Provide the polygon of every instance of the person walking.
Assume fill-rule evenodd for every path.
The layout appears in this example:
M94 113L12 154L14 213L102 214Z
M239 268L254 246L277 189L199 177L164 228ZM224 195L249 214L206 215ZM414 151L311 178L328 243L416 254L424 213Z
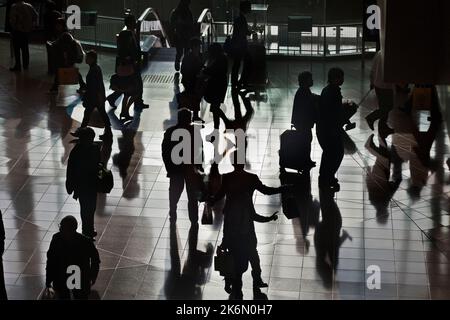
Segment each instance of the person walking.
M75 300L87 300L92 287L95 283L99 272L100 260L98 251L91 240L83 235L77 232L78 222L73 216L66 216L61 220L59 230L52 238L49 249L47 253L46 274L46 287L48 291L52 287L56 293L57 298L61 300L70 300L72 294ZM71 282L69 278L75 276L76 272L80 272L78 282L79 288L75 289L68 286ZM77 281L76 277L73 281Z
M340 188L336 175L344 156L344 148L342 136L343 130L344 118L341 88L344 82L344 73L342 69L336 68L331 68L328 74L328 84L322 91L319 104L318 120L316 129L316 133L321 147L323 151L321 160L319 180L319 188L327 189L330 188L337 192L341 189Z
M175 68L176 72L180 71L180 65L182 57L188 53L189 49L189 43L191 38L195 36L194 27L194 22L193 15L189 7L191 2L190 0L180 0L179 4L172 12L170 16L170 23L175 36L176 53Z
M101 139L112 138L111 123L105 109L105 90L102 71L100 67L97 63L97 53L91 49L86 55L86 62L89 66L89 71L86 77L86 91L83 97L83 105L85 109L84 115L81 127L87 127L89 123L90 117L94 109L97 109L101 116L105 125L104 134L99 138Z
M299 88L295 95L291 123L296 130L302 134L304 141L308 141L307 148L304 152L309 156L309 162L304 169L308 170L315 167L316 163L312 161L310 157L311 151L311 145L313 137L312 134L312 129L316 122L317 112L319 97L311 92L311 88L313 85L313 80L311 72L301 72L298 78Z
M88 127L81 127L73 135L79 138L75 146L71 152L68 161L66 187L68 194L73 194L73 198L80 201L80 212L82 223L82 234L89 238L94 239L97 234L94 227L94 215L96 210L97 196L97 189L99 164L101 160L100 148L94 143L95 135L94 130Z
M140 42L136 34L137 23L134 15L127 15L124 20L126 28L119 33L117 44L117 55L116 66L117 70L121 66L131 67L133 70L133 78L132 80L134 89L133 92L133 101L138 108L145 109L149 108L149 105L144 103L143 98L143 83L141 74L142 62ZM116 102L124 92L116 91L106 98L112 108L116 109Z
M195 133L196 128L192 124L192 114L190 110L186 109L181 109L178 113L178 123L165 132L162 144L162 156L170 183L169 190L169 195L170 209L169 214L171 223L175 223L177 219L177 205L186 184L188 203L188 212L190 221L193 226L198 226L198 204L201 192L203 190L201 172L204 172L201 165L203 158L203 148L201 140L200 132ZM181 151L177 153L183 158L182 164L181 162L173 158L173 152L175 147L180 144L186 147ZM190 151L190 155L184 153ZM180 142L179 137L182 137Z
M252 33L248 26L246 15L251 12L251 1L242 1L240 4L239 16L234 20L233 25L233 31L231 41L231 55L233 62L232 67L231 80L231 84L233 87L237 87L241 84L239 80L239 74L242 62L245 60L247 54L248 44L248 38Z
M15 65L9 70L15 72L23 69L27 70L29 66L29 35L37 21L38 14L32 5L21 0L17 0L11 7L9 14L9 20L11 31L12 44L14 49Z

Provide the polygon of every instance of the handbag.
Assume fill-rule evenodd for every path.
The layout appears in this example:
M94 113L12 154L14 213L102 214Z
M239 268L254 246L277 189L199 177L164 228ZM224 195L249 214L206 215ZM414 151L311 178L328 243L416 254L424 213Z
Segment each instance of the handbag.
M67 68L58 68L57 71L58 80L58 84L63 85L71 85L78 84L79 82L79 69L74 67L69 67Z
M233 275L234 273L235 268L235 264L234 259L230 251L219 246L217 249L217 254L214 258L214 265L215 271L219 271L220 275L225 277L229 277Z
M213 219L212 210L211 206L207 203L205 202L202 218L201 223L204 225L212 225L213 223Z
M103 193L108 194L110 193L114 186L114 179L111 171L106 168L102 163L99 163L98 168L98 173L97 177L98 179L97 190L99 193Z

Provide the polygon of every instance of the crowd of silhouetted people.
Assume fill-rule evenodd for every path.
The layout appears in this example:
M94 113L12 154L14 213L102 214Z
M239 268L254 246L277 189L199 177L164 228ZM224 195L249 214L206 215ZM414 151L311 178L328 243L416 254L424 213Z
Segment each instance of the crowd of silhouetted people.
M312 93L313 75L307 71L300 73L298 79L299 87L294 97L291 122L292 126L282 143L280 154L281 177L282 187L267 187L256 175L246 171L246 155L247 141L239 146L238 138L231 140L228 148L211 166L210 174L204 174L204 143L194 143L206 121L199 116L203 100L210 104L214 129L207 139L217 153L221 123L226 129L247 131L255 111L250 100L245 63L248 59L248 36L253 34L245 18L251 9L249 1L241 1L240 12L233 24L233 32L225 44L214 43L209 46L205 55L196 31L189 0L182 0L169 17L176 44L175 70L181 74L184 91L178 94L177 124L165 131L162 143L162 157L169 181L169 214L171 234L171 274L165 289L168 296L179 297L177 281L187 281L180 265L177 243L172 238L176 236L177 208L182 192L186 189L188 204L188 214L191 224L188 258L185 267L199 273L189 288L204 282L204 270L211 265L212 248L208 246L206 252L197 250L199 223L212 224L211 209L223 201L223 239L217 251L233 261L233 267L224 274L225 290L232 299L243 299L242 278L250 263L254 291L269 286L262 278L255 222L265 223L277 220L277 212L267 217L257 213L253 201L255 191L268 195L282 194L283 202L293 201L293 205L283 203L284 211L300 211L299 198L304 206L302 210L322 211L322 220L314 219L316 228L314 239L317 250L317 266L328 270L325 280L331 281L330 274L337 266L340 245L350 236L346 233L341 236L342 218L334 198L335 193L341 191L337 174L345 153L344 134L355 126L350 120L359 106L351 102L345 102L341 90L345 77L341 68L330 68L327 83L319 95ZM123 125L123 139L133 139L136 134L140 112L150 106L143 101L142 54L136 29L137 21L133 15L125 16L125 29L118 34L115 73L110 80L113 93L107 96L102 72L95 50L85 53L80 43L67 31L64 18L55 3L49 1L45 19L46 36L49 59L49 72L55 76L51 91L56 92L60 84L65 84L71 75L60 70L74 70L74 65L85 61L90 68L85 78L77 71L72 77L79 87L84 109L84 117L79 129L72 133L74 146L68 159L66 189L80 204L81 227L82 233L77 233L78 221L72 216L65 216L60 223L59 232L53 236L47 255L46 296L51 298L53 290L60 299L87 299L99 273L100 259L94 243L97 233L94 222L99 191L104 193L108 173L106 167L111 154L112 134L112 120ZM382 82L382 51L375 56L370 87L376 92L379 107L366 118L371 130L379 119L378 130L380 145L376 146L372 135L366 145L376 159L375 165L368 169L368 181L383 182L389 192L382 192L383 200L371 193L374 185L369 186L370 200L375 203L381 220L385 217L388 203L401 181L401 156L394 145L389 146L385 139L390 135L394 135L400 127L388 125L390 111L410 114L414 103L406 84L390 85ZM10 8L9 19L16 63L10 70L16 72L29 67L28 39L36 16L34 9L24 1L18 1ZM430 149L441 121L435 88L426 85L423 90L432 90L431 112L432 126L426 134L414 131L418 161L425 166L430 164ZM309 171L317 165L310 157L314 126L317 139L322 151L318 181L320 192L320 206L314 202L311 193ZM91 115L96 108L104 123L103 143L95 143L95 131L89 127ZM231 95L235 116L231 120L221 108L226 99L229 83L229 59L231 63ZM128 162L120 176L125 177L133 151L122 144L121 153L112 160L116 163ZM230 157L234 170L221 176L218 166L226 156ZM6 298L2 264L0 264L0 298ZM3 255L5 234L3 223L0 218L0 248ZM121 112L118 119L114 112L122 96ZM205 203L203 217L199 218L199 203ZM394 181L390 181L390 164L394 163ZM310 222L302 227L305 242ZM186 295L192 298L199 293L192 289ZM187 140L189 149L177 149ZM106 101L113 108L108 113L105 105ZM286 168L295 170L290 178ZM174 159L174 154L183 158L181 162ZM129 113L133 103L135 115ZM245 115L241 111L241 101L245 109ZM301 211L292 216L302 217Z

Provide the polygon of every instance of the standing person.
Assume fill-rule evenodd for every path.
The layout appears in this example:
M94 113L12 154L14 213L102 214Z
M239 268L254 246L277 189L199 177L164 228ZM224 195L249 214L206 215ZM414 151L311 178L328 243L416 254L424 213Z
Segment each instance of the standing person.
M100 260L98 251L91 240L76 232L78 225L77 220L72 216L67 216L61 220L60 225L59 232L54 235L51 241L49 249L47 253L46 278L46 285L47 289L52 288L55 290L58 299L65 300L70 300L72 292L74 298L78 300L87 300L91 290L91 286L95 284L99 270ZM75 266L79 268L81 278L80 281L81 289L72 289L67 287L68 278L75 272L70 267Z
M237 151L232 155L234 172L223 175L221 189L213 198L213 200L222 198L226 196L225 205L223 210L224 218L224 224L222 248L229 249L235 261L235 268L231 283L231 297L234 299L242 299L243 295L242 290L242 275L247 270L249 261L251 261L252 267L252 274L255 287L266 287L261 278L261 269L259 265L259 257L257 251L257 240L253 221L266 222L278 219L275 213L272 217L264 217L257 215L253 202L253 196L255 189L266 195L272 195L281 193L286 190L286 186L276 188L272 188L264 185L256 175L249 173L244 170L245 164L238 163L237 158ZM229 280L227 280L226 286L226 290L229 291Z
M231 40L231 54L233 61L232 71L231 76L231 83L233 87L238 87L240 83L239 78L239 73L241 65L245 58L247 54L248 45L248 41L247 37L252 34L248 26L246 15L251 12L251 1L242 1L240 4L239 16L234 20L233 25L233 32Z
M144 109L149 108L149 105L143 102L143 85L141 73L142 61L140 43L139 39L137 38L136 31L137 24L135 16L131 15L127 15L124 20L126 30L122 30L119 34L117 45L117 63L116 68L120 65L131 65L134 71L134 76L135 96L133 99L136 106ZM116 102L123 93L116 91L107 97L107 100L111 106L111 107L116 108Z
M10 71L21 71L22 67L27 70L29 66L29 35L37 21L38 14L32 5L21 0L17 0L11 7L9 14L9 19L11 30L12 41L14 49L15 63L14 67L10 68Z
M79 139L75 146L71 152L68 161L66 187L68 194L73 194L74 199L79 200L80 204L80 212L82 223L82 234L92 239L94 239L97 234L94 227L94 216L96 208L97 196L97 177L99 164L101 160L100 148L94 142L95 134L94 130L88 127L84 127L77 130L75 134Z
M298 77L299 87L295 95L291 123L295 128L298 131L305 137L305 141L309 141L308 149L303 151L308 155L309 159L308 169L315 167L316 163L311 160L310 156L311 152L312 134L312 129L315 125L317 114L317 105L319 101L319 97L311 92L310 88L313 86L313 80L311 72L301 72Z
M191 2L190 0L180 0L179 4L172 12L170 18L170 23L175 35L176 51L175 69L177 72L180 71L180 63L182 58L189 50L189 43L190 39L194 36L194 21L192 13L189 7Z
M5 249L5 232L1 210L0 213L0 301L3 300L7 300L7 294L5 284L4 275L3 262L2 257L4 253Z
M201 178L198 171L204 171L201 167L201 163L203 156L201 137L199 131L196 136L195 128L192 124L192 113L187 109L181 109L178 113L178 121L177 125L170 128L165 132L162 144L162 156L170 183L169 190L169 195L170 209L169 214L171 223L175 223L177 219L177 205L186 184L188 203L188 212L190 221L193 226L198 226L198 206L199 194L203 188ZM179 150L177 154L183 158L183 163L178 164L172 155L174 148L180 144L190 147L190 157L183 152L187 150L180 151L184 154L182 156ZM178 134L181 134L181 141L174 141L171 139L179 138ZM184 162L185 157L188 157L187 162ZM190 138L184 142L183 138ZM194 140L199 139L199 141Z
M325 189L330 188L337 192L341 189L335 176L341 164L344 154L344 147L342 138L344 118L343 113L343 107L341 90L340 86L344 84L344 73L342 69L338 68L331 68L328 74L328 84L323 90L320 98L318 119L316 131L319 143L323 151L321 160L319 182L319 187Z
M182 65L181 67L182 81L181 81L185 89L183 93L196 99L191 103L195 103L195 105L185 106L193 109L193 120L195 122L205 122L199 117L200 105L200 101L202 97L198 97L199 93L196 91L198 78L203 66L203 60L200 51L201 43L200 39L196 38L192 38L190 41L190 49L188 53L184 56Z
M86 91L83 97L83 105L85 109L84 116L81 127L87 127L92 113L95 108L98 110L104 122L105 127L104 134L99 139L110 138L112 137L111 124L109 118L105 110L105 90L102 71L100 67L97 63L97 53L91 49L86 55L86 62L89 66L89 71L86 77Z
M218 111L221 105L225 101L228 85L228 62L221 45L217 43L213 43L209 48L208 53L208 60L205 68L202 72L209 78L205 94L205 100L211 105L209 110L213 113L214 129L218 130L220 125L220 116Z
M393 129L389 127L387 123L389 114L392 110L394 106L394 90L393 84L386 83L384 80L384 52L380 50L377 53L373 61L371 73L371 89L375 89L378 102L378 109L369 114L366 118L368 124L371 130L374 130L374 122L379 119L378 131L379 129L380 136L387 137L388 135L393 133Z

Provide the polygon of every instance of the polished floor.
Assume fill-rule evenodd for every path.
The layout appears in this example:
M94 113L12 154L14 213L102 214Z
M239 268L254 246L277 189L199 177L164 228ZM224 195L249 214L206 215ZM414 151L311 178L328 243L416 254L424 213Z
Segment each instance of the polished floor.
M450 299L449 174L446 161L449 156L446 106L450 103L448 87L439 87L439 93L445 122L426 137L431 143L431 161L422 161L419 150L425 145L417 132L426 132L430 125L426 112L412 118L394 110L389 121L396 133L386 141L390 151L394 146L400 159L396 164L398 187L392 189L391 163L381 150L376 134L371 145L369 138L372 133L363 118L376 107L376 98L370 93L354 118L358 127L349 132L346 155L339 173L342 189L326 207L342 217L342 230L335 230L340 234L335 273L323 263L323 246L327 231L318 215L320 197L317 185L318 168L311 171L311 187L316 217L288 220L281 213L279 221L257 225L258 245L264 277L270 286L262 292L270 299ZM109 196L100 196L96 213L97 246L101 256L101 271L92 293L92 299L227 299L222 280L212 264L214 252L221 239L221 215L217 211L213 226L200 226L198 233L190 231L185 193L180 201L177 227L171 229L168 218L168 183L160 152L163 131L175 122L177 107L173 96L177 91L170 61L156 61L151 63L145 77L145 99L152 106L138 115L129 127L123 127L113 112L109 112L114 128L114 137L109 165L114 173L115 187ZM7 237L4 264L9 299L38 299L44 290L46 251L62 217L71 214L79 218L79 205L65 192L65 172L68 155L72 147L69 132L80 124L83 111L74 87L63 88L55 99L46 94L52 79L46 75L45 48L33 46L30 70L19 74L8 72L10 62L8 42L0 40L0 207L3 213ZM279 134L290 126L290 116L298 71L312 69L315 80L314 92L320 93L328 67L339 64L347 73L343 93L346 98L359 102L368 90L369 65L364 71L357 59L332 63L274 61L269 63L270 85L267 90L267 99L253 102L256 113L250 125L250 170L258 174L266 185L276 186L280 184L278 162ZM255 202L258 213L267 215L281 210L281 197L256 194ZM368 266L378 266L381 271L381 289L372 291L366 284ZM107 86L113 68L114 56L106 54L99 57ZM244 299L263 298L253 295L250 269L244 279ZM212 131L212 117L205 111L205 135ZM320 162L321 149L314 138L313 155L315 161ZM231 100L229 96L224 107L232 117ZM222 165L220 170L225 173L230 166ZM103 129L95 128L99 135Z

